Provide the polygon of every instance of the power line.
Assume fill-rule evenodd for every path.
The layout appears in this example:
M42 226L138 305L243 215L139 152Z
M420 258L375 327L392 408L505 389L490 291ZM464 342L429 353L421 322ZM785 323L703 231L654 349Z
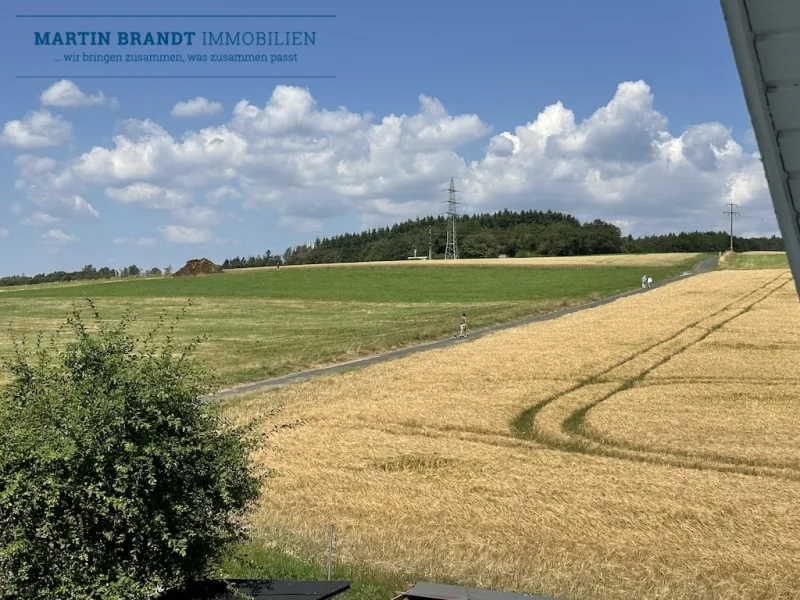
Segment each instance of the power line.
M619 195L625 198L632 198L645 195L652 198L702 198L723 197L752 199L754 201L770 201L769 191L765 189L755 192L744 190L736 190L728 191L722 190L704 191L674 192L664 187L669 181L665 180L664 182L659 182L660 187L656 191L650 190L627 190L619 192L598 193L592 190L560 189L546 190L547 183L541 184L536 192L532 190L518 193L518 196L526 195L531 198L588 198L599 201L610 200L609 196Z
M738 204L730 203L726 203L726 206L730 206L730 210L726 210L723 214L730 215L730 250L732 253L734 249L733 242L733 216L740 216L740 213L733 210L734 208L738 208Z
M665 175L653 176L647 176L639 178L625 179L609 179L599 180L575 179L571 180L563 179L550 179L528 180L533 183L540 184L574 184L597 183L630 183L655 182L667 182L700 181L729 180L734 173L710 173L700 176L681 177Z

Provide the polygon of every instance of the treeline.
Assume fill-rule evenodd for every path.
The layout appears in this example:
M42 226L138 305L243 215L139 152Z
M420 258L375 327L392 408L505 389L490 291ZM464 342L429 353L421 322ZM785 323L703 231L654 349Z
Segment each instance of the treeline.
M626 253L719 252L729 249L730 239L726 232L718 231L673 233L640 237L624 236L616 225L599 220L583 223L569 214L550 211L526 211L516 212L506 210L492 214L461 216L458 221L457 240L460 258L492 258L504 255L509 257L562 256ZM228 258L221 265L223 269L288 265L404 260L413 255L428 256L429 240L434 258L443 258L447 241L447 222L445 217L430 217L402 222L389 227L377 228L355 234L347 233L287 249L283 255L274 255L268 250L262 255ZM89 264L77 272L60 271L32 276L23 275L0 278L0 286L6 286L125 277L170 275L173 269L168 266L163 271L156 267L145 272L135 265L116 270L105 267L98 269ZM774 236L754 238L735 237L735 251L784 251L783 239Z
M637 238L622 235L618 226L599 220L583 223L569 214L550 211L528 211L516 212L506 210L495 213L459 217L457 229L458 250L460 258L489 258L503 255L511 257L592 255L597 254L671 252L719 252L729 249L730 239L727 233L711 231L646 236ZM258 266L337 263L403 260L415 254L427 257L430 240L433 258L443 258L447 241L447 222L444 216L411 220L388 227L372 229L355 234L347 233L287 249L281 257L267 253L261 256L239 257L226 260L222 266L229 269ZM783 239L774 236L770 238L735 238L736 251L783 250Z
M716 231L696 232L647 236L635 239L628 235L623 246L625 253L658 253L681 252L723 252L730 249L730 238L729 233ZM778 236L748 238L734 237L734 248L736 252L765 251L785 251L783 239Z
M230 259L226 259L221 265L223 269L247 268L256 267L276 266L283 263L283 258L279 255L274 255L268 250L262 255L252 255L248 257L237 257Z
M171 275L172 270L171 266L167 266L163 271L157 267L145 271L134 264L119 270L104 267L97 269L90 264L85 266L79 271L70 272L60 271L38 274L33 276L19 275L0 278L0 287L7 286L29 285L59 282L67 282L91 280L98 280L145 276Z
M572 215L550 211L530 211L514 212L506 210L498 213L463 216L458 219L457 236L459 256L465 258L495 257L501 254L509 256L603 253L619 252L614 242L620 239L620 229L599 220L583 225ZM433 258L444 257L447 240L447 219L441 216L411 220L388 227L378 228L355 234L348 233L316 241L311 245L302 245L288 249L283 256L284 264L295 264L403 260L417 252L418 256L427 256L430 241Z

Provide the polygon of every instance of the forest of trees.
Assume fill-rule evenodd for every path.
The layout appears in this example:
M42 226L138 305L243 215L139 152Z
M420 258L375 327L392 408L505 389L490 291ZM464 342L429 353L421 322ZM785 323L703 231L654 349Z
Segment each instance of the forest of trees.
M618 226L599 220L583 223L571 215L549 211L530 211L514 212L505 210L495 213L460 217L457 228L459 256L463 258L552 256L563 256L626 253L677 252L719 252L729 249L730 239L726 232L696 232L639 237L623 236ZM403 260L417 252L418 256L427 256L430 238L434 258L443 258L447 237L447 222L445 217L411 220L388 227L365 231L358 234L346 234L317 240L312 244L287 249L281 258L268 253L262 256L238 257L224 261L223 268L233 268L282 264L309 264ZM735 238L736 251L771 250L784 250L783 239L774 236L769 238Z
M232 259L226 259L221 265L223 269L247 268L254 267L276 266L284 263L280 255L274 255L268 250L262 255L252 255L248 257L236 257Z
M163 271L157 267L144 271L134 264L120 270L116 270L105 267L97 269L90 264L85 266L79 271L70 272L60 271L38 274L33 276L19 275L4 277L0 278L0 287L7 286L28 285L58 282L68 282L86 280L95 280L144 276L151 276L170 275L172 270L169 266Z
M550 211L528 211L516 212L506 210L495 213L459 217L457 232L460 258L560 256L626 253L718 252L729 249L730 239L728 233L721 231L674 233L641 237L623 236L618 226L599 220L582 223L572 215ZM286 265L403 260L417 252L418 256L427 256L430 238L434 258L442 258L445 252L447 223L445 217L410 220L387 227L369 230L356 234L347 233L287 249L282 256L267 251L263 254L225 259L221 266L225 269ZM162 275L157 267L144 272L135 264L118 271L105 267L98 269L88 264L81 271L44 273L33 276L22 275L0 278L0 286L5 286L125 277ZM784 251L783 239L773 236L768 238L735 238L735 251ZM163 275L171 275L172 268L167 266Z

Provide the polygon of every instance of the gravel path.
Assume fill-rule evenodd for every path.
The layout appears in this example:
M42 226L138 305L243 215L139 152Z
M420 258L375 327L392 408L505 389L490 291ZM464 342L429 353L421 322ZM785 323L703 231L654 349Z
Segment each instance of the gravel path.
M411 354L467 342L495 332L528 324L556 319L565 315L600 306L633 295L647 292L639 288L625 292L587 303L543 314L471 331L466 339L453 337L388 351L380 354L330 366L308 370L271 379L253 382L207 395L206 398L219 398L265 390L284 386L320 376L342 372L400 358ZM712 271L718 262L718 256L713 256L703 261L693 269L671 278L653 284L654 289L696 274Z

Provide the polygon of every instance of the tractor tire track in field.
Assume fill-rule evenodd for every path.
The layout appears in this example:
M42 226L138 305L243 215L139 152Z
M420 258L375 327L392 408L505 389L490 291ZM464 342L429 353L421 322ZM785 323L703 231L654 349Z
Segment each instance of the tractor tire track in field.
M206 399L227 397L277 388L322 376L344 372L404 357L408 355L467 342L497 332L534 323L552 320L560 317L607 304L623 298L648 291L638 288L633 290L575 306L557 310L552 312L524 318L472 331L466 339L448 338L406 347L326 367L317 368L265 380L258 381L211 393L205 396ZM712 271L719 260L719 256L713 256L704 260L692 270L653 284L653 289L667 285L694 275Z
M760 298L754 301L738 312L702 332L697 338L681 346L678 350L663 357L657 362L640 373L623 381L616 390L600 399L573 412L564 422L562 426L565 432L602 444L607 447L617 447L642 452L653 452L645 446L607 440L591 431L586 425L586 419L590 411L598 405L625 390L630 389L641 382L656 369L687 350L697 345L713 333L744 314L792 281L788 279L779 285L772 288ZM780 462L755 461L706 452L700 453L695 453L678 449L671 449L670 454L688 459L709 459L713 462L734 465L794 470L800 474L800 468L797 464Z
M800 480L800 468L797 464L751 460L704 452L690 452L679 449L655 450L640 445L609 440L589 430L586 426L586 417L594 407L622 392L641 384L648 374L678 355L695 346L730 322L746 313L792 281L784 273L706 316L691 323L672 335L580 382L566 391L543 400L519 415L511 425L517 437L539 443L558 450L669 466ZM636 366L638 360L646 365L621 378L613 378L614 371Z
M633 361L642 355L673 341L685 332L695 327L709 317L706 316L687 325L668 337L661 339L642 349L637 350L598 372L585 378L566 390L544 399L524 411L512 422L512 426L519 437L530 438L532 433L532 428L535 418L540 411L548 405L586 386L598 383L601 379L617 369ZM754 290L748 292L717 311L711 315L719 313L748 298L766 287L777 279L776 278Z

